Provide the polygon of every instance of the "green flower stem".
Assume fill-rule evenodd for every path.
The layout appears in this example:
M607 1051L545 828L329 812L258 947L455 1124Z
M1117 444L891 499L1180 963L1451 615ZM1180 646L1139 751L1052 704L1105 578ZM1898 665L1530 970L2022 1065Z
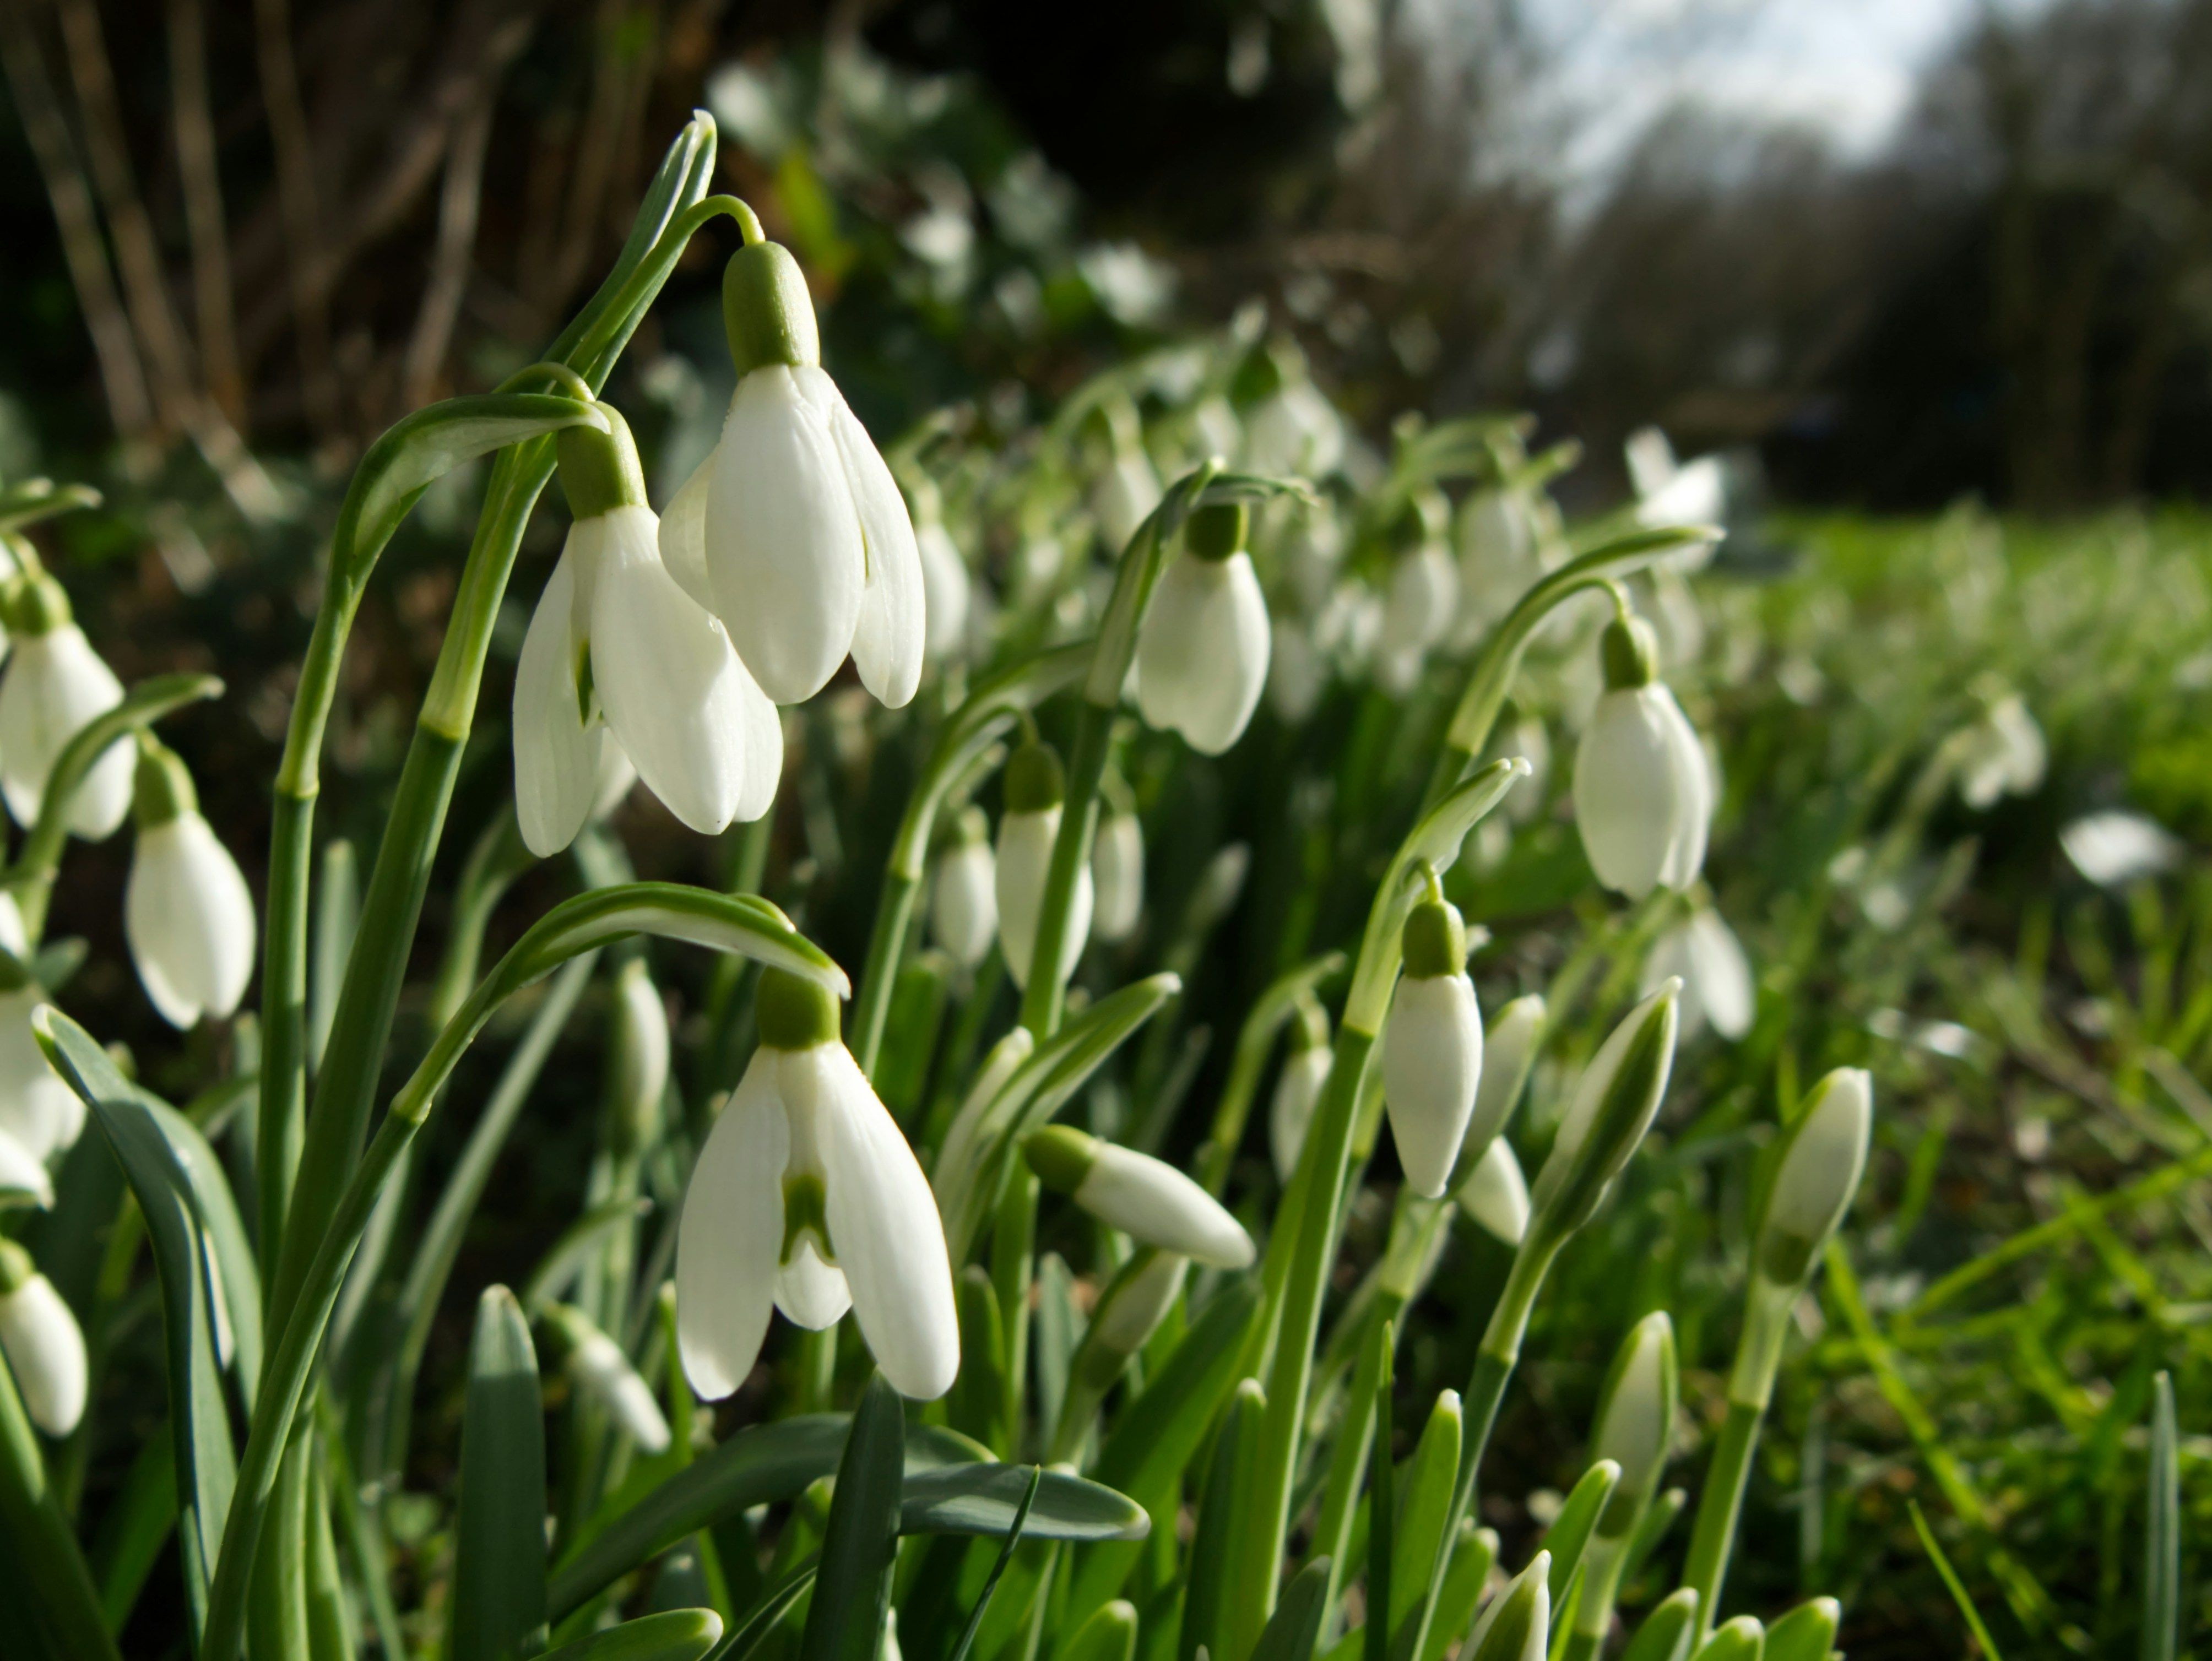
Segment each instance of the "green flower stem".
M924 882L937 817L957 781L1030 708L1080 680L1092 662L1094 646L1087 641L1046 652L978 682L942 730L908 802L886 867L866 964L848 1025L848 1046L863 1070L872 1076L912 918Z
M1437 805L1480 756L1510 692L1522 658L1540 622L1568 599L1651 565L1668 551L1711 534L1692 527L1635 532L1580 555L1531 586L1485 642L1470 670L1421 806L1424 812Z
M104 1621L98 1591L56 1494L50 1484L38 1442L8 1366L0 1362L0 1549L10 1559L14 1579L37 1604L22 1613L52 1636L60 1653L85 1661L119 1661L119 1653Z
M1698 1632L1700 1644L1712 1630L1747 1483L1751 1464L1771 1394L1787 1331L1790 1312L1802 1288L1781 1284L1754 1272L1729 1391L1729 1409L1713 1452L1695 1519L1682 1584L1698 1593Z

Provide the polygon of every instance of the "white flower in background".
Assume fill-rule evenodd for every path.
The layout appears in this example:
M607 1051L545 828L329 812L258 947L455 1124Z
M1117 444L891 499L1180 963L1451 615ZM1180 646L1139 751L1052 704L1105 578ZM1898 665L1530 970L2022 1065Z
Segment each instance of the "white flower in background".
M1272 625L1267 694L1270 706L1279 718L1289 724L1301 724L1312 715L1328 686L1328 662L1315 643L1313 625L1288 618L1276 618Z
M1109 557L1119 555L1163 498L1162 488L1152 464L1143 450L1135 414L1124 405L1110 405L1104 417L1109 422L1110 456L1107 467L1092 488L1090 505Z
M0 948L15 961L0 964L0 973L16 984L0 986L0 1130L41 1166L54 1154L72 1146L82 1129L86 1112L82 1099L51 1067L30 1024L33 1013L46 1002L44 991L28 975L31 951L19 907L11 894L0 890Z
M1602 658L1607 688L1581 737L1574 769L1572 791L1578 830L1590 864L1603 885L1639 900L1656 887L1685 888L1702 868L1713 801L1710 769L1698 738L1666 685L1656 681L1651 631L1640 619L1620 618L1607 626Z
M1402 550L1391 571L1376 650L1377 682L1393 696L1403 696L1414 686L1428 652L1452 631L1459 603L1459 577L1443 539L1446 510L1440 496L1428 492L1408 506L1398 528Z
M957 963L969 969L979 965L987 955L998 929L999 913L995 888L996 861L988 838L988 823L981 809L970 805L959 815L954 839L939 856L933 880L931 905L932 931L937 945Z
M2080 817L2060 830L2060 843L2068 858L2085 878L2103 887L2123 887L2176 868L2187 852L2181 841L2146 815L2124 810L2107 810Z
M1250 1266L1256 1252L1247 1230L1194 1180L1166 1162L1063 1125L1049 1125L1029 1136L1023 1143L1024 1156L1046 1187L1071 1197L1082 1209L1134 1240L1217 1267L1234 1270Z
M1174 270L1150 256L1133 242L1093 245L1076 255L1077 269L1102 308L1126 327L1145 327L1163 316L1176 291Z
M1243 451L1245 431L1226 399L1218 395L1201 399L1191 410L1189 419L1192 441L1190 464L1194 466L1213 456L1235 457Z
M11 1240L0 1240L0 1353L13 1373L27 1415L39 1428L56 1440L69 1435L79 1422L86 1403L88 1371L84 1339L73 1313L47 1278L37 1271L27 1252Z
M2042 730L2018 694L2007 694L1993 701L1977 722L1962 730L1954 741L1958 749L1959 785L1961 797L1972 809L1987 809L2005 795L2027 796L2040 786L2047 767L2047 747ZM5 743L4 722L0 720L0 745Z
M1632 483L1637 495L1636 517L1640 524L1652 528L1686 525L1723 525L1728 512L1728 478L1723 458L1711 454L1680 465L1668 439L1657 427L1646 427L1632 434L1625 447ZM1693 567L1710 558L1714 543L1698 543L1673 556L1670 562L1678 567Z
M124 928L146 995L163 1018L179 1028L191 1028L204 1016L225 1019L236 1009L253 972L257 924L252 896L237 864L198 809L195 789L180 760L149 735L141 735L136 771L137 841L125 896Z
M1328 1017L1318 1004L1309 1000L1301 1009L1270 1105L1269 1140L1272 1160L1279 1180L1287 1183L1295 1167L1330 1070L1332 1058Z
M1462 1161L1497 1142L1502 1136L1525 1088L1547 1029L1548 1015L1544 997L1531 993L1509 1001L1486 1025L1480 1080L1462 1148Z
M1309 612L1320 610L1334 591L1341 573L1345 549L1344 531L1334 512L1325 499L1300 512L1280 547L1282 565L1298 603Z
M1416 1192L1432 1198L1444 1194L1474 1109L1483 1064L1483 1029L1475 995L1466 971L1467 933L1456 909L1434 894L1413 907L1403 927L1404 973L1394 994L1383 1036L1384 1102L1407 1181Z
M670 1073L671 1039L666 1007L642 957L631 957L615 970L608 1054L608 1101L626 1151L635 1152L650 1146L658 1132Z
M1530 1211L1529 1194L1523 1171L1509 1141L1502 1137L1494 1139L1456 1192L1456 1201L1464 1215L1507 1246L1517 1246L1525 1234Z
M557 441L562 480L574 520L533 615L516 670L513 715L517 816L526 846L543 858L568 847L620 776L605 755L616 746L655 796L687 827L708 835L768 811L781 773L783 743L778 715L738 657L723 625L678 580L660 551L660 524L645 502L642 473L625 422L603 404L611 433L568 428Z
M1249 521L1246 508L1241 503L1200 507L1185 521L1183 549L1162 574L1141 627L1135 659L1137 704L1146 723L1156 729L1177 730L1200 754L1219 755L1233 745L1249 724L1267 682L1271 642L1267 606L1245 546Z
M0 792L18 823L27 828L37 821L51 770L70 741L82 727L123 700L122 685L76 625L66 594L51 576L40 572L28 578L11 609L13 649L0 682ZM131 806L133 757L130 744L119 740L105 751L81 782L67 811L69 829L87 840L103 840L120 826Z
M1141 822L1133 811L1120 808L1109 810L1099 823L1094 840L1091 861L1095 899L1091 935L1103 942L1115 943L1128 939L1134 932L1144 906L1144 845Z
M1501 807L1505 818L1512 823L1529 824L1544 815L1553 755L1548 732L1540 717L1522 709L1504 724L1504 738L1492 748L1498 756L1519 756L1528 762L1530 772L1518 786L1508 793Z
M1725 1040L1738 1041L1750 1031L1755 1014L1756 989L1751 965L1737 937L1713 907L1701 905L1658 939L1646 960L1643 973L1644 989L1647 991L1672 976L1684 982L1680 1035L1686 1041L1707 1021Z
M1000 950L1017 987L1026 988L1052 852L1060 828L1065 791L1064 771L1057 754L1048 745L1033 742L1023 744L1010 759L1004 774L1005 810L999 827L994 880ZM1088 862L1079 866L1058 973L1063 983L1072 975L1090 932L1094 906L1094 882Z
M1526 499L1516 488L1486 488L1470 494L1457 518L1459 612L1455 637L1462 646L1472 646L1491 625L1502 619L1545 572L1538 551L1538 532Z
M967 643L971 609L972 582L967 566L943 520L940 494L933 481L919 481L914 493L914 527L924 597L926 654L938 662L960 655Z
M1812 1098L1790 1126L1779 1155L1756 1237L1753 1263L1756 1272L1778 1283L1788 1284L1804 1278L1815 1256L1841 1222L1858 1188L1869 1152L1873 1108L1870 1076L1863 1069L1838 1068L1814 1085Z
M10 1206L27 1205L43 1209L52 1207L54 1194L51 1177L44 1163L10 1132L0 1130L0 1211Z
M945 1393L959 1369L959 1336L947 1250L935 1200L909 1146L840 1038L835 997L817 984L771 967L762 972L756 1004L760 1046L712 1130L694 1170L680 1218L676 1271L678 1338L684 1373L701 1397L717 1401L738 1389L758 1357L773 1305L801 1326L826 1329L851 1308L884 1377L906 1397L929 1400Z
M1318 477L1334 470L1342 460L1345 446L1343 422L1335 408L1310 380L1301 377L1287 380L1251 408L1247 421L1248 458L1254 470L1270 475Z
M767 241L742 247L725 269L724 324L738 380L720 441L700 469L706 476L703 510L682 499L699 483L696 475L671 506L672 536L662 548L669 569L703 572L708 603L761 692L779 705L803 701L823 687L849 654L866 689L890 707L903 706L917 688L927 637L924 575L907 504L871 438L819 362L818 329L803 275L786 248Z
M580 1312L567 1305L556 1305L547 1312L568 1346L567 1370L578 1391L596 1403L647 1456L660 1454L671 1445L671 1430L653 1391L616 1342Z

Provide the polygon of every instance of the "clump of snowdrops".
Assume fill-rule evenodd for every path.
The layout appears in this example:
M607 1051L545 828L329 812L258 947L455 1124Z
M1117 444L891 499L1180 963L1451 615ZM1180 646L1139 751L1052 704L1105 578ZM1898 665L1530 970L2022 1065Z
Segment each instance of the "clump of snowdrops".
M715 136L702 116L672 146L614 271L558 341L496 391L420 410L370 448L343 501L273 795L267 889L258 907L156 724L222 686L201 676L118 685L21 532L82 499L35 485L0 496L10 654L0 686L0 793L24 834L0 881L0 1591L26 1654L109 1657L164 1558L198 1656L397 1656L1133 1661L1704 1657L1824 1661L1842 1615L1830 1597L1723 1618L1736 1525L1777 1375L1866 1163L1875 1108L1868 1074L1845 1066L1778 1103L1756 1177L1723 1416L1680 1488L1677 1335L1663 1308L1624 1328L1588 1429L1586 1470L1534 1529L1485 1526L1484 1460L1554 1261L1610 1205L1662 1106L1679 1045L1740 1039L1753 1019L1754 973L1702 880L1719 781L1664 668L1698 646L1694 570L1720 533L1717 476L1640 444L1638 507L1571 540L1544 490L1571 451L1528 455L1516 421L1402 425L1382 455L1348 432L1292 349L1249 324L1101 376L1037 431L981 436L947 418L880 446L850 412L821 353L805 276L738 199L707 194ZM494 459L438 660L368 876L314 826L320 756L350 624L383 548L426 486L476 457ZM426 1353L468 1228L558 1038L594 982L606 1017L605 1109L580 1213L519 1287L465 1288L477 1300L453 1481L429 1531L407 1485ZM1545 985L1490 986L1468 900L1544 803L1552 702L1576 706L1571 813L1588 872L1649 953L1613 1008L1554 1026ZM177 1028L229 1021L228 1070L179 1108L63 1012L69 952L43 937L70 839L112 835L129 817L137 839L124 923L147 999ZM686 246L734 229L722 294L737 391L714 452L656 512L629 424L600 391ZM409 962L525 528L556 476L568 531L529 617L509 706L513 793L461 863L430 984L410 993ZM872 912L864 953L842 962L762 890L777 816L801 773L881 803L872 836L837 872ZM1510 1254L1462 1390L1437 1392L1395 1458L1401 1342L1455 1227ZM117 1325L143 1252L159 1287L167 1414L97 1519L83 1505ZM610 815L640 786L687 828L734 851L726 889L635 881ZM1944 780L1994 797L2042 766L2030 719L1998 692L1946 752ZM1224 777L1305 778L1273 846L1206 843ZM1261 889L1271 912L1222 985L1187 983L1224 919ZM537 860L563 861L574 894L495 931L501 898ZM447 1088L466 1052L493 1027L518 1035L489 1094ZM668 995L712 956L695 1018L672 1030ZM1223 1021L1228 1065L1208 1070L1194 1007ZM1342 1275L1348 1228L1384 1239L1364 1275ZM418 1162L421 1132L456 1118L457 1157ZM395 1016L419 994L428 1041L395 1043Z

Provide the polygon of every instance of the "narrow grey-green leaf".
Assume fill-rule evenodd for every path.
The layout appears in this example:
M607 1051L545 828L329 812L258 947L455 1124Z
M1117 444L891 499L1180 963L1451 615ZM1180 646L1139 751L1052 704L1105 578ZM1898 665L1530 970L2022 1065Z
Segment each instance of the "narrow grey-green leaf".
M493 1661L532 1654L547 1621L544 1519L547 1512L543 1409L537 1361L526 1318L510 1290L496 1284L485 1289L478 1305L463 1424L453 1594L447 1653Z
M2144 1661L2173 1661L2179 1643L2181 1539L2180 1534L2178 1436L2174 1395L2170 1374L2162 1369L2154 1378L2148 1490L2143 1622L2141 1652Z
M1193 1661L1201 1647L1212 1654L1229 1654L1227 1639L1240 1514L1249 1507L1247 1490L1266 1407L1266 1397L1256 1379L1247 1379L1239 1384L1215 1444L1206 1487L1199 1503L1196 1531L1189 1555L1183 1620L1176 1651L1180 1661Z
M854 1416L839 1466L812 1597L799 1651L800 1661L878 1661L889 1606L891 1573L900 1528L905 1434L903 1409L898 1393L879 1374L872 1379Z
M1324 1557L1307 1565L1290 1583L1260 1637L1249 1661L1310 1661L1321 1628L1329 1582L1329 1561Z
M339 837L325 845L315 894L316 906L308 982L308 1055L310 1068L319 1070L331 1027L358 920L360 900L358 862L352 842Z
M1555 1603L1564 1597L1566 1586L1579 1564L1595 1526L1620 1479L1620 1465L1613 1460L1601 1460L1592 1465L1577 1482L1539 1543L1539 1549L1552 1553L1549 1592Z
M902 1505L902 1533L962 1533L1002 1536L1010 1531L1030 1482L1030 1466L988 1464L952 1466L906 1476ZM1139 1540L1149 1533L1150 1519L1144 1508L1114 1489L1063 1471L1047 1470L1036 1493L1024 1531L1030 1538L1074 1541Z
M720 1616L709 1609L683 1609L651 1615L612 1627L543 1653L538 1661L701 1661L721 1640L724 1627Z

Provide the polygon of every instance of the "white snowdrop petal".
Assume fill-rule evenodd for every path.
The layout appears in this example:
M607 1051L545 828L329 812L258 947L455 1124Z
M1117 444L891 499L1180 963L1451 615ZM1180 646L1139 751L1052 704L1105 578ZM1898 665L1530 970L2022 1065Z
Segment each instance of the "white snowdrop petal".
M12 815L27 828L38 817L50 771L68 743L84 724L122 701L122 686L75 623L18 640L0 683L0 790ZM95 841L113 832L130 811L135 761L128 742L118 741L94 765L72 802L68 821L73 833Z
M54 1197L52 1179L45 1165L12 1133L0 1130L0 1204L27 1203L41 1209L51 1209Z
M1039 812L1006 814L1000 822L996 855L995 884L1000 949L1017 987L1026 988L1053 845L1057 837L1061 809L1056 806ZM1061 955L1060 977L1063 982L1073 973L1091 930L1095 896L1092 874L1087 863L1079 868Z
M928 633L923 573L913 526L904 498L873 441L828 375L817 367L802 367L791 371L804 394L825 419L844 472L866 553L866 577L849 650L864 686L888 707L901 707L911 700L918 685Z
M1494 1139L1457 1194L1457 1203L1469 1218L1507 1246L1518 1246L1525 1234L1531 1209L1528 1191L1522 1168L1509 1141L1501 1137Z
M1684 925L1685 952L1689 971L1685 977L1692 997L1723 1038L1734 1041L1742 1039L1750 1030L1755 1015L1756 992L1751 966L1739 940L1717 911L1703 906Z
M750 730L747 700L766 702L738 660L722 624L685 594L659 560L650 511L634 507L611 512L606 556L595 585L590 637L592 678L607 723L649 790L687 827L703 834L716 834L731 822L745 791L753 760L746 752Z
M777 1054L760 1049L722 1110L694 1167L679 1223L676 1266L678 1334L684 1371L696 1393L708 1401L722 1399L738 1388L757 1359L769 1325L783 1231L782 1178L789 1158L789 1130L777 1088Z
M938 945L963 967L973 967L982 961L997 931L999 915L995 888L996 862L989 844L980 840L951 847L939 859L933 888L931 919L933 933Z
M605 730L580 700L578 673L582 649L574 632L577 560L564 548L532 615L517 667L513 707L515 803L519 826L526 846L541 858L556 854L570 845L588 818L599 794L606 739Z
M783 1056L781 1074L787 1099L811 1095L825 1179L827 1217L833 1251L849 1285L855 1318L884 1374L902 1394L916 1400L933 1399L949 1389L959 1368L960 1340L947 1248L933 1196L909 1146L845 1046L834 1042Z
M1502 1133L1524 1088L1547 1021L1547 1005L1540 995L1529 995L1510 1000L1485 1028L1483 1058L1474 1105L1466 1135L1468 1143L1477 1146L1489 1145Z
M1330 1069L1331 1053L1327 1046L1310 1046L1292 1052L1285 1063L1271 1103L1269 1127L1271 1155L1279 1180L1288 1182L1294 1169Z
M659 518L655 536L663 564L679 587L703 609L714 609L713 591L708 573L706 546L708 510L714 470L714 453L710 451L678 490Z
M1692 732L1685 749L1680 734L1687 726L1669 692L1656 685L1611 690L1603 694L1577 749L1572 786L1577 826L1586 854L1601 882L1635 900L1689 865L1692 876L1702 863L1706 776ZM1687 858L1692 837L1696 860Z
M20 961L27 961L31 954L27 932L20 907L12 893L0 890L0 948Z
M125 898L125 936L148 995L165 1018L181 1028L193 1025L202 1014L224 1018L236 1009L253 970L256 934L253 899L235 862L199 813L189 812L139 834Z
M1378 649L1387 654L1419 656L1440 640L1454 621L1458 604L1458 573L1441 543L1429 542L1401 557L1393 569L1386 597Z
M45 1275L33 1275L12 1294L0 1295L0 1348L15 1375L27 1413L41 1431L58 1440L73 1431L81 1419L87 1396L87 1361L83 1338L73 1313Z
M1140 918L1144 898L1144 851L1141 822L1133 813L1117 811L1108 814L1099 825L1093 844L1091 864L1094 893L1093 934L1100 940L1115 943L1131 937Z
M73 1144L82 1128L85 1111L81 1097L53 1071L36 1039L29 1017L46 998L39 987L27 985L13 991L0 993L0 1129L15 1137L36 1159L43 1161Z
M860 612L866 564L860 518L829 422L807 401L789 367L768 364L741 379L713 461L706 534L707 566L716 613L761 689L777 704L803 701L827 682L849 652Z
M1669 766L1683 797L1680 815L1660 881L1677 889L1687 887L1702 870L1713 804L1711 772L1703 745L1669 690L1656 684L1645 689L1645 697L1656 704L1668 751Z
M957 546L943 525L933 522L915 527L915 534L922 580L926 622L925 641L927 656L939 659L957 654L966 641L971 607L972 579Z
M775 1300L777 1307L795 1325L819 1331L836 1324L852 1306L849 1286L842 1270L823 1260L810 1232L795 1243L789 1258L781 1267L776 1278Z
M1242 1270L1254 1261L1255 1246L1245 1228L1194 1179L1168 1163L1111 1143L1095 1143L1093 1163L1073 1196L1077 1203L1103 1221L1139 1240L1217 1267Z
M652 1390L614 1341L603 1332L593 1331L585 1333L569 1358L569 1368L585 1391L601 1404L643 1452L649 1456L665 1452L671 1443L671 1433L662 1409Z
M1137 700L1148 724L1180 732L1202 754L1220 755L1243 735L1266 685L1272 642L1266 607L1249 555L1241 551L1218 561L1183 554L1162 575L1139 640Z
M1443 1194L1473 1111L1482 1065L1482 1027L1472 984L1464 974L1404 979L1396 989L1383 1036L1384 1104L1408 1184L1419 1194L1434 1198Z
M1164 494L1149 461L1139 452L1126 451L1119 452L1093 492L1092 506L1103 536L1110 552L1118 556L1146 518L1158 506Z

